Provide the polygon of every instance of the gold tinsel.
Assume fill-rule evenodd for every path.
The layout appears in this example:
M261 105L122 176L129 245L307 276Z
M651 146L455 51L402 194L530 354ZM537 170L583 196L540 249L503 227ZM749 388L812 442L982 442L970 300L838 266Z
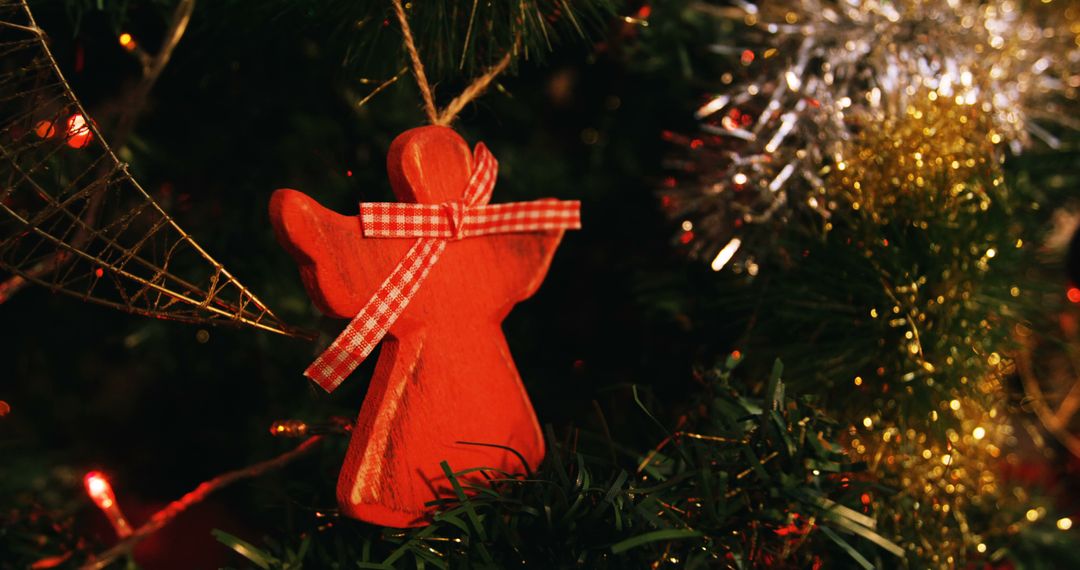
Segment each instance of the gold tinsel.
M864 503L878 517L883 535L904 547L910 564L950 569L990 558L1009 543L1009 537L1046 516L1046 506L1037 505L1023 486L1001 480L1001 466L1017 461L1015 427L1005 419L1017 412L1006 410L1000 379L1012 371L1002 347L991 343L1004 315L980 298L987 296L978 276L990 270L992 260L1006 247L1021 247L1022 240L991 235L981 228L992 206L1008 203L999 150L1003 136L983 108L927 91L912 99L898 117L886 119L880 128L865 128L845 146L827 177L830 196L857 217L869 221L863 229L880 240L880 227L908 227L933 253L943 246L932 236L949 234L948 243L968 241L960 249L940 252L947 261L934 272L907 266L900 275L881 268L883 286L895 305L871 309L871 316L905 332L899 348L910 363L907 373L891 381L905 390L886 392L889 382L869 384L860 389L882 390L881 407L854 421L848 446L853 457L867 462L874 481L897 492L864 496ZM916 396L934 398L929 416L904 414L904 400ZM867 256L881 263L895 255L887 246L866 249ZM934 382L945 375L960 379L959 383ZM1012 287L1009 294L1019 296L1019 288ZM916 385L929 388L915 393Z
M1002 391L995 374L975 386L976 397L961 396L941 401L934 415L954 425L942 431L924 427L911 427L925 422L879 421L873 416L866 417L860 426L851 428L850 451L852 455L867 462L876 482L898 492L864 496L864 502L877 516L882 534L904 548L909 561L937 568L961 567L976 560L988 560L1026 526L1045 521L1047 506L1038 503L1021 483L1001 478L1002 466L1018 463L1014 427L1005 419L1010 413L1001 402L986 404L985 400Z
M998 187L1004 183L996 150L1003 137L994 127L989 116L976 107L938 96L936 91L930 91L908 104L900 116L887 118L880 126L867 127L839 154L829 189L853 209L870 216L875 222L886 223L895 218L903 219L917 224L925 222L927 210L937 217L944 211L955 215L976 214L989 208L991 201L988 186Z

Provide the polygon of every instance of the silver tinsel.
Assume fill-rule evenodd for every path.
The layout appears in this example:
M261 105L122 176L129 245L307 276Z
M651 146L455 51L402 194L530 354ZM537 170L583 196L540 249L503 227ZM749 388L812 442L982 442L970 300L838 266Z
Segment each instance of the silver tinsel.
M996 147L1016 154L1037 141L1055 148L1058 144L1053 129L1077 128L1075 98L1079 85L1077 36L1080 8L1057 1L1020 3L1014 0L785 0L756 5L737 0L729 5L700 4L697 8L722 22L737 22L731 45L715 45L712 50L733 60L732 70L719 78L720 89L696 111L703 133L682 140L686 151L676 167L683 171L663 193L668 214L682 222L682 241L717 270L729 264L737 270L756 274L755 258L776 249L777 225L797 223L827 231L835 201L828 174L844 165L844 157L862 130L880 128L888 119L902 116L912 103L941 100L972 107L992 117Z

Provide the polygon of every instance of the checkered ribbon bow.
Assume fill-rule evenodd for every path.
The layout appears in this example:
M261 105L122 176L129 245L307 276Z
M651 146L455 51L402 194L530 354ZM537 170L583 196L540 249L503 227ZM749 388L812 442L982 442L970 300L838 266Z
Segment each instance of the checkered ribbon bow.
M438 204L398 203L360 203L361 232L365 238L418 238L402 260L345 329L307 369L304 374L330 393L368 356L408 305L450 240L493 234L580 228L580 202L550 199L489 205L497 174L498 163L482 142L474 150L472 174L461 201Z

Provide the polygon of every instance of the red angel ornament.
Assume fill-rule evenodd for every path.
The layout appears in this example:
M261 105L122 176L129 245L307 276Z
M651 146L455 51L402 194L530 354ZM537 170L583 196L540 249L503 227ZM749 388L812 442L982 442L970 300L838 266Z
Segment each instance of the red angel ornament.
M485 468L515 474L535 468L543 458L545 443L500 326L514 305L532 295L541 284L565 229L580 228L579 203L547 199L530 202L488 205L498 165L482 143L471 154L464 140L449 127L429 126L408 130L392 142L387 159L390 181L399 203L362 203L359 216L344 216L328 210L298 190L280 189L271 198L270 217L279 240L298 264L305 288L319 309L329 316L352 319L346 331L304 372L328 391L336 387L385 335L375 372L354 429L338 484L338 500L345 514L375 524L397 527L421 526L429 522L431 501L453 494L440 462L445 461L455 470ZM478 471L464 479L483 482Z

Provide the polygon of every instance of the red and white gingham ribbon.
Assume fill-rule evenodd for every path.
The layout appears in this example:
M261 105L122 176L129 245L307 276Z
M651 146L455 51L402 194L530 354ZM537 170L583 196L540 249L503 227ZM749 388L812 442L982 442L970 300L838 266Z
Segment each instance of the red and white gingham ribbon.
M474 149L472 174L461 201L438 204L396 203L360 203L361 230L365 238L418 238L403 259L344 330L303 373L328 392L333 391L373 350L408 305L450 240L493 234L580 228L580 202L550 199L489 205L497 174L498 163L482 142Z

